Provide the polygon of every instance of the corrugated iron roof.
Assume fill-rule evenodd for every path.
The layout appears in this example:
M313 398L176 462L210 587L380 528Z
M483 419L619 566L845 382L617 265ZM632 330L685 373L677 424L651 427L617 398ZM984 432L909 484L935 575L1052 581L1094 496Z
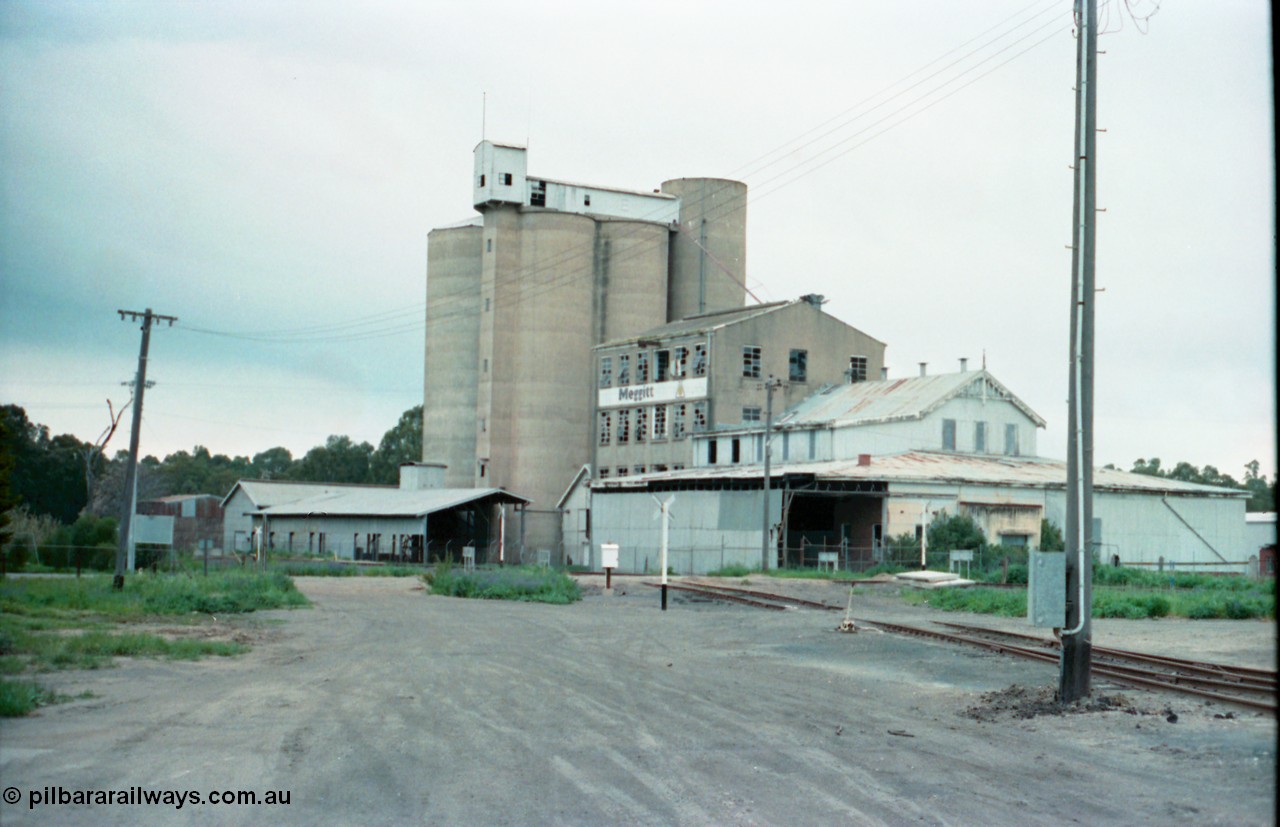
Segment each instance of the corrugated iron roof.
M771 467L771 478L810 475L821 481L857 481L949 483L1053 489L1065 488L1067 479L1066 463L1060 460L922 451L913 451L899 454L874 456L869 465L859 465L856 459L848 460L777 464ZM1094 471L1093 485L1095 490L1142 493L1198 494L1218 496L1248 496L1247 492L1201 485L1100 467ZM594 481L591 487L596 490L642 488L654 483L760 479L762 472L761 465L742 466L711 466Z
M836 386L817 392L795 406L778 419L777 426L781 428L820 425L842 426L888 422L921 418L951 399L966 394L981 396L984 384L989 398L1008 400L1040 427L1045 427L1046 421L985 370L896 379L876 380Z
M779 310L796 302L782 301L742 308L707 313L688 317L650 329L635 336L610 341L597 346L596 349L612 347L636 342L643 339L661 339L681 335L704 333Z
M377 486L337 483L319 483L275 480L239 480L222 500L224 508L237 489L243 490L256 508L286 503L338 490L357 488L384 490L393 490L397 486Z
M382 489L365 486L328 492L287 503L265 507L256 512L270 516L385 517L419 518L441 511L493 496L510 503L529 503L526 499L500 488L474 489L426 489L422 490Z

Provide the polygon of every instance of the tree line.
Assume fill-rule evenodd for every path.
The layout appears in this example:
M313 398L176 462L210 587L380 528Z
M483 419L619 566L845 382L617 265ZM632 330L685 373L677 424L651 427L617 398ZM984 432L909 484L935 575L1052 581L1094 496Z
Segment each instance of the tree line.
M376 447L367 442L355 442L346 435L334 435L296 459L287 448L277 446L248 457L213 453L203 445L170 454L160 459L148 454L139 460L138 500L185 494L226 495L239 479L268 479L366 484L396 484L400 463L422 459L422 405L405 411ZM16 405L0 405L0 515L21 507L29 515L44 516L64 524L73 524L82 513L116 517L122 512L127 449L110 456L70 434L51 435L48 426L31 422L23 408ZM0 530L8 522L0 517Z

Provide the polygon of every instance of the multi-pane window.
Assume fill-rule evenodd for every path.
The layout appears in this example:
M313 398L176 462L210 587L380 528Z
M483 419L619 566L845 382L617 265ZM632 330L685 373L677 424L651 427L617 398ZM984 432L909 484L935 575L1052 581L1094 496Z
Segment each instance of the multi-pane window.
M856 355L849 356L849 367L847 373L850 383L857 383L866 381L867 377L867 357Z
M625 410L618 411L617 430L617 443L620 445L630 442L630 416L629 411Z
M693 376L698 377L707 376L707 350L705 342L694 345L693 362Z
M978 453L985 453L987 450L987 422L980 421L975 423L974 438L974 451Z
M656 440L665 440L667 437L667 407L664 405L659 405L653 408L654 419L653 430L653 438Z
M672 439L680 439L684 437L686 432L686 404L677 404L673 406L672 417Z
M673 378L681 378L685 375L688 365L689 349L685 346L678 346L674 348L674 360L672 366L672 374Z
M611 441L611 432L612 428L611 413L606 411L599 414L599 445L609 445Z
M618 356L618 368L617 381L619 387L631 384L630 365L630 354L626 354Z
M693 431L697 433L704 432L707 427L707 401L699 401L692 404L693 421L692 426Z
M789 365L789 380L793 382L803 382L807 381L807 350L797 349L790 350Z
M665 381L669 378L670 360L670 351L665 349L655 351L655 382L661 382Z
M942 419L942 449L948 451L952 451L956 450L956 420L952 419Z
M742 408L742 423L749 423L760 422L762 418L761 409L759 406L746 406Z
M1005 455L1019 456L1019 436L1018 429L1016 424L1007 424L1005 430Z
M646 473L646 466L642 465L635 465L632 470L634 475L641 475Z
M600 468L598 471L598 479L607 479L610 475L610 468Z
M628 476L628 472L629 470L627 466L620 466L617 468L616 475L618 477L624 477Z
M649 382L649 355L647 351L642 351L636 354L636 384L645 384Z
M745 378L757 379L761 378L761 348L758 346L742 346L742 376Z
M648 433L649 419L648 414L649 408L637 408L635 411L635 443L642 443L646 441Z
M599 388L608 388L612 386L613 370L613 361L612 357L602 357L600 364L599 383Z

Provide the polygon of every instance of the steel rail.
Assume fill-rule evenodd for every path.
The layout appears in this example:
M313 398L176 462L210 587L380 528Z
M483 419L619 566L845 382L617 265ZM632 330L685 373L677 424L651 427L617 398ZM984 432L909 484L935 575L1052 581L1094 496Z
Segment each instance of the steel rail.
M790 607L774 603L768 603L733 594L722 593L706 588L701 588L689 585L680 585L668 582L667 587L675 590L688 592L716 599L748 605L759 608L785 611ZM660 584L650 582L645 585L657 588Z
M1161 656L1120 649L1094 646L1093 652L1110 660L1130 660L1162 666L1167 669L1196 673L1205 680L1216 681L1215 685L1234 686L1261 691L1276 692L1276 672L1268 670ZM1027 634L943 621L933 621L938 624L946 627L1031 641L1056 649L1058 645L1054 640Z
M717 584L709 584L699 581L697 585L703 588L751 596L809 607L829 610L844 611L843 607L828 604L823 602L753 590L724 586Z
M1097 675L1109 678L1113 681L1143 688L1189 694L1223 703L1236 705L1277 715L1276 704L1221 693L1173 682L1167 676L1135 675L1132 668L1095 665L1092 671ZM956 635L935 630L906 626L867 619L857 619L859 623L901 633L935 638L943 641L963 643L1045 662L1059 662L1058 654L1040 649L1031 649L963 635Z

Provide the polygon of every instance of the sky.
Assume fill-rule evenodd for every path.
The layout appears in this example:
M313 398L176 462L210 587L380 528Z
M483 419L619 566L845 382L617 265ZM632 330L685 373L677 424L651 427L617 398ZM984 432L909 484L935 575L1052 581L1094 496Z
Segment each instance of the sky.
M1066 456L1075 44L1070 0L887 3L793 2L294 2L270 0L87 2L0 0L0 403L22 405L31 420L90 441L107 425L107 404L127 401L141 333L115 311L152 309L179 319L152 332L141 451L159 456L196 447L244 457L280 445L299 456L334 433L373 443L422 397L427 231L470 217L471 150L482 137L528 145L530 174L645 191L675 177L723 176L749 184L747 285L763 302L823 293L827 311L886 343L890 377L982 364L1047 420L1039 453ZM1096 461L1127 468L1139 457L1213 465L1240 478L1251 459L1275 475L1275 173L1270 6L1261 0L1107 2L1102 3L1098 95ZM128 447L123 427L108 452Z

